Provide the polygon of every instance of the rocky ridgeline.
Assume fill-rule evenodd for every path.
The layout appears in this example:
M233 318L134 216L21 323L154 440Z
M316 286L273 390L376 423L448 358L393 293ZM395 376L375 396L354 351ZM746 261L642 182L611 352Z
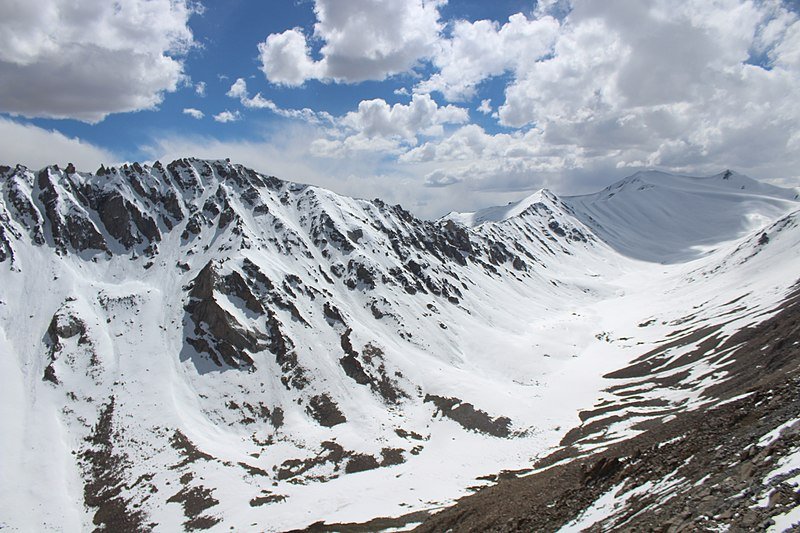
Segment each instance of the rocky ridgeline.
M512 224L530 241L522 240L498 227L467 229L451 221L431 222L418 219L402 208L375 201L345 199L323 190L280 180L225 161L180 159L165 166L158 162L150 166L136 163L116 168L100 167L95 174L77 172L72 164L63 169L54 165L35 172L23 167L0 167L0 260L17 269L14 249L23 245L52 248L60 256L71 254L95 262L129 258L148 270L159 260L162 241L178 234L178 250L170 250L171 254L186 257L206 252L214 256L198 272L179 260L177 267L193 277L187 285L187 343L218 366L248 369L255 365L251 355L268 348L285 371L285 383L301 386L305 379L292 349L293 341L282 332L281 312L289 312L291 319L310 327L311 317L304 317L294 301L300 296L317 301L316 306L331 326L347 329L348 324L329 299L339 283L349 290L368 293L380 285L410 295L430 295L446 305L458 305L470 286L463 277L476 269L486 276L533 276L536 267L545 268L541 256L569 253L572 243L587 243L590 237L564 217L567 206L537 204ZM253 261L224 258L250 248L307 259L317 265L316 270L271 280ZM215 293L238 300L246 312L264 318L256 330L240 323L215 300ZM368 303L375 320L396 316L387 298L376 297ZM352 369L364 363L345 353L348 376L361 373Z
M213 527L213 511L219 500L211 486L199 482L203 461L231 469L278 483L304 484L399 464L422 452L430 435L429 425L440 418L488 438L513 439L525 433L511 418L441 390L415 383L395 356L409 347L419 350L455 343L458 334L448 326L478 313L486 282L536 287L552 261L594 245L594 240L555 197L548 196L509 223L469 229L450 220L424 222L397 205L342 197L323 189L279 180L225 160L180 159L167 164L102 167L92 174L53 165L37 171L20 166L0 168L0 266L16 281L49 274L38 280L60 295L41 309L48 326L38 334L44 361L34 366L43 383L63 394L65 406L61 415L82 444L76 452L87 490L85 503L94 509L96 525L145 528L147 512L170 503L181 503L188 528ZM127 383L117 367L119 354L149 335L160 339L178 353L137 353L136 360L149 373L149 358L173 357L197 371L180 377L207 389L196 398L204 418L249 435L248 454L262 466L239 464L201 451L178 428L153 422L145 429L132 429L134 404L125 400ZM345 447L331 437L369 412L373 443L368 451ZM250 502L251 507L281 503L286 497L278 492L263 491ZM313 426L325 436L312 439L286 428L289 419L298 427ZM280 458L264 451L279 441L291 443L291 452ZM180 490L159 503L153 493L178 480ZM160 455L182 458L164 470ZM155 323L154 311L171 320ZM403 419L404 411L424 414Z

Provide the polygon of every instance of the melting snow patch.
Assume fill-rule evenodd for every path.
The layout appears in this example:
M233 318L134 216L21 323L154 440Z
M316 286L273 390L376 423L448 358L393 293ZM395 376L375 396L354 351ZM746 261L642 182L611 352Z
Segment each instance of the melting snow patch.
M585 510L573 521L560 528L560 533L566 533L582 531L600 522L607 521L624 508L629 499L646 496L654 496L658 499L653 503L659 505L668 501L676 495L674 490L678 485L685 483L686 479L681 477L677 478L672 477L677 473L677 468L659 481L648 481L639 486L621 494L621 490L625 483L620 483L602 495L589 507ZM603 529L620 527L625 524L617 524L613 520L603 524ZM625 517L631 519L636 514ZM642 510L647 509L651 505L647 505Z
M773 516L772 518L776 523L767 530L769 533L775 532L781 532L790 530L794 526L800 523L800 507L795 507L795 508L786 513Z
M800 418L795 418L797 419L790 420L779 426L763 436L761 438L757 444L760 447L765 447L771 444L777 440L780 436L784 429L788 428L799 422L800 422Z

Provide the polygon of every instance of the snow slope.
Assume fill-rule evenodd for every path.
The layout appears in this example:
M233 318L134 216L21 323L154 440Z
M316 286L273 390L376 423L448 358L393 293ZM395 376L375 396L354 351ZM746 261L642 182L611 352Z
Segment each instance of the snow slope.
M719 243L734 240L762 227L796 205L798 198L796 190L776 187L730 171L707 177L676 176L654 171L637 173L594 194L564 198L564 202L572 208L577 218L592 228L593 232L621 253L641 260L669 263L681 262L697 258L714 250Z
M0 346L2 421L0 523L11 530L133 528L280 531L318 522L357 522L441 506L504 469L522 468L557 444L610 383L604 375L624 367L675 330L672 324L694 313L697 321L738 297L742 323L751 323L785 296L800 265L793 211L800 207L790 193L735 175L704 178L647 175L657 196L642 190L642 176L623 181L617 192L561 200L544 190L514 205L426 223L397 206L339 196L324 189L282 181L227 162L186 159L163 165L101 168L95 175L52 166L38 171L0 166ZM682 209L688 197L697 209L646 218L647 210ZM698 245L715 249L688 263ZM693 234L717 213L724 218Z

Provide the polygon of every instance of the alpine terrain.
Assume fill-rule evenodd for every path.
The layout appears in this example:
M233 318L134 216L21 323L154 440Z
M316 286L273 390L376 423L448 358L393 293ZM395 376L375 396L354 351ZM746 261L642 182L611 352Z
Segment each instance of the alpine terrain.
M595 194L560 198L545 189L509 205L427 221L379 200L362 200L260 174L225 160L180 159L167 165L128 165L80 173L73 167L0 167L0 529L11 531L288 531L368 531L419 526L422 531L733 530L785 529L800 521L800 201L798 191L768 185L731 171L703 178L642 171Z

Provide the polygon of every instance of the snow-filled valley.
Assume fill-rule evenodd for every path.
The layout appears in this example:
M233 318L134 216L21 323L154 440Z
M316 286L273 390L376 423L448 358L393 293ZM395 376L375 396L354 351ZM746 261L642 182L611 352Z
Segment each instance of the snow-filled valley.
M452 213L435 222L421 221L399 206L340 196L325 189L282 181L228 162L187 159L164 165L127 165L86 174L73 168L0 168L0 528L12 531L113 529L283 531L318 523L356 523L438 509L497 479L500 472L528 469L537 460L569 445L571 457L590 453L638 435L654 424L734 398L736 333L774 317L800 279L800 202L797 191L767 185L730 171L703 178L641 172L592 195L560 198L544 189L516 203L472 213Z

